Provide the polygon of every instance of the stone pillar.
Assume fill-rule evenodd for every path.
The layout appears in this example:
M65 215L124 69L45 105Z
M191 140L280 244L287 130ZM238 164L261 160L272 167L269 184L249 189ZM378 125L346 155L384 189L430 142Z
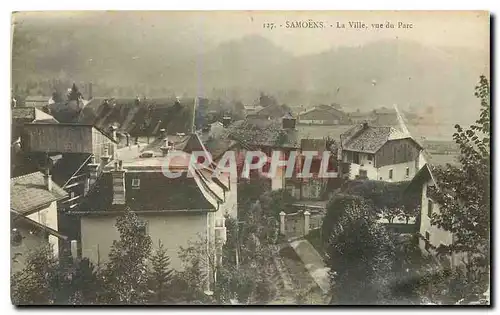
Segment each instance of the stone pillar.
M310 212L306 210L304 213L304 235L308 235L310 227Z
M285 235L285 217L286 215L282 210L279 215L280 215L280 233L283 235Z

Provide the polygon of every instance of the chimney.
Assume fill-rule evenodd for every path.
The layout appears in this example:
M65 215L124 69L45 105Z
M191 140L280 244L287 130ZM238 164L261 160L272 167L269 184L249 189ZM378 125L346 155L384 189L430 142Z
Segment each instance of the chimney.
M91 161L88 165L87 163L87 168L89 175L89 180L88 184L87 191L94 185L98 178L99 166L100 166L97 162L96 164L95 156L92 156Z
M160 137L161 139L165 139L167 136L166 131L163 127L161 130L160 128Z
M223 127L226 128L231 124L231 117L226 115L226 116L223 117L222 120Z
M292 116L289 113L282 118L282 128L285 129L295 129L296 123L296 119Z
M108 152L108 147L106 144L104 148L104 153L101 157L101 166L104 167L108 164L111 159L111 157Z
M162 147L160 147L161 152L162 150L162 155L165 156L167 155L169 151L173 149L173 144L172 142L167 139L169 138L165 138L163 139L164 143Z
M122 164L122 160L118 161L115 161L114 165L114 169L110 172L112 176L113 190L113 198L112 205L120 204L122 205L126 203L126 195L125 176L126 170L124 170Z
M44 187L46 187L48 191L52 191L52 179L48 169L47 170L45 175L44 173Z
M110 131L112 135L112 139L115 141L117 141L117 129L119 129L115 126L113 125L109 127Z
M88 98L90 101L93 97L92 88L92 84L91 81L88 85Z

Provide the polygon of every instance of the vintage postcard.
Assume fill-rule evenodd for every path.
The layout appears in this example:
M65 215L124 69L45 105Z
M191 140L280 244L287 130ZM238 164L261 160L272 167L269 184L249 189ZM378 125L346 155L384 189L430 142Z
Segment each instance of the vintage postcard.
M490 213L491 209L490 136L490 13L483 11L42 11L12 13L10 229L11 239L11 301L19 305L490 305Z

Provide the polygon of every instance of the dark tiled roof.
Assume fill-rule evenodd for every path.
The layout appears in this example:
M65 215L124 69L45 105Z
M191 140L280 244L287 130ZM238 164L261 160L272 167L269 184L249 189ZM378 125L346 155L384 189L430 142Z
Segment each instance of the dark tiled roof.
M55 183L52 184L52 191L48 191L44 183L44 175L40 172L36 172L11 179L11 209L23 214L27 213L36 208L61 199L67 196L67 193Z
M247 145L257 146L280 147L284 147L295 148L299 147L300 143L297 130L291 129L283 129L281 119L276 119L270 120L264 119L252 118L235 122L226 129L226 133L221 137L235 140Z
M170 134L181 132L187 133L192 132L192 128L194 111L194 99L185 99L180 101L180 104L176 104L176 100L172 98L168 98L142 99L138 101L133 98L128 99L95 99L85 106L76 120L81 123L93 124L102 129L106 130L112 125L118 126L118 132L127 132L134 136L157 135L160 129L165 129Z
M157 211L180 210L215 210L212 204L206 200L193 178L187 178L184 175L178 178L172 179L166 177L160 172L143 172L139 173L126 173L126 204L133 211ZM113 196L112 177L111 173L104 173L99 180L95 187L78 208L78 212L82 212L123 210L125 205L112 205ZM132 189L131 184L132 178L136 177L140 178L140 189Z
M320 105L315 107L300 114L300 119L311 120L332 120L337 119L345 123L349 123L349 117L343 112L331 106L327 105Z
M206 141L205 140L204 144L207 151L211 154L212 158L212 159L216 160L221 157L227 151L236 145L237 145L238 142L230 139L210 139Z
M354 127L344 134L342 135L343 143L343 150L353 151L373 153L377 152L389 139L398 139L409 138L406 137L395 129L391 127L371 126L366 126L364 129L362 124L361 127Z
M25 120L30 122L34 120L36 116L35 113L36 108L32 107L17 107L12 109L12 119L16 119Z
M254 115L262 117L264 117L281 118L282 117L289 112L286 108L280 105L270 105L266 107L265 107L254 114Z

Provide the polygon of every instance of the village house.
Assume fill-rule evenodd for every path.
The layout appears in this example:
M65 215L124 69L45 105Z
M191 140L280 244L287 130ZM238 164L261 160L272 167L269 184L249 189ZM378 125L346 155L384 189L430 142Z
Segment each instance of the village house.
M287 189L295 198L303 200L316 200L322 198L329 179L318 176L320 169L323 153L330 150L330 143L324 139L310 139L302 136L296 126L296 119L287 113L280 119L273 119L269 120L256 118L249 118L235 122L228 127L225 136L225 140L233 140L239 143L239 156L245 156L247 151L259 151L265 154L268 161L261 169L264 173L269 171L273 154L283 160L288 160L293 150L297 155L291 178L286 178L286 167L280 167L270 180L272 190ZM302 155L302 151L317 151L317 155L313 157L310 170L311 178L302 178L298 175L301 171L306 157ZM335 170L336 154L331 154L328 164L328 172ZM250 179L263 176L257 170L250 170ZM240 173L244 160L239 160L238 171ZM228 146L234 146L234 143L226 142ZM258 158L251 162L256 163Z
M329 105L319 105L303 112L298 115L297 122L299 124L324 125L340 125L350 124L349 116L340 110L333 107Z
M455 155L448 155L446 160L434 158L434 155L426 152L425 157L426 162L423 167L419 170L406 189L405 194L412 194L417 193L420 197L420 220L419 233L425 239L420 239L419 246L424 254L435 254L435 249L441 245L449 245L453 244L453 234L438 227L431 224L431 217L433 213L439 213L440 209L440 205L433 201L429 194L429 187L439 187L439 180L434 173L435 168L443 166L448 163L452 165L458 163L454 159ZM453 254L450 258L452 264L457 264L459 257Z
M102 165L106 165L114 158L117 148L115 130L105 133L91 125L59 123L31 123L24 126L21 144L24 157L24 165L18 169L23 172L32 172L42 169L48 169L55 183L67 192L67 197L58 200L58 231L73 240L79 239L79 223L74 217L66 215L68 211L76 208L91 188L92 175L88 171L87 166L91 161L91 157L98 160ZM70 250L66 243L61 245L61 252L69 254Z
M89 258L93 263L100 264L106 262L113 241L118 239L119 235L115 225L117 217L123 214L127 208L136 213L145 224L145 230L151 237L155 248L161 242L168 250L171 266L174 270L182 270L182 264L178 254L180 246L185 247L192 241L205 241L211 253L218 253L221 245L225 240L225 216L236 216L237 206L236 189L226 177L213 178L213 169L209 167L189 168L191 155L181 150L189 141L190 136L183 136L168 136L141 149L131 148L129 152L118 153L119 158L105 166L99 178L95 175L90 178L97 178L94 187L81 205L70 213L80 218L81 230L81 256ZM177 178L169 178L164 173L168 161L168 170L179 174ZM90 173L94 173L98 163L89 164ZM119 151L125 151L130 149L124 148Z
M342 176L349 179L365 179L387 181L394 182L411 180L420 168L420 155L422 148L409 134L392 127L372 126L367 123L364 123L353 127L341 136L341 147L340 156L343 165L341 168Z
M366 122L370 123L374 121L375 117L374 118L373 112L362 112L358 109L356 112L352 112L348 113L348 115L350 119L353 124L362 124L360 123Z
M290 114L290 110L285 106L276 104L272 104L267 106L252 114L247 115L247 118L255 118L271 120L274 119L279 119L285 115Z
M12 178L10 183L11 195L11 200L10 204L11 212L11 270L14 272L22 269L30 251L36 250L44 245L51 245L55 257L59 256L59 244L60 240L66 241L67 237L58 232L58 215L57 202L67 197L67 193L53 181L49 173L35 172L18 177Z

